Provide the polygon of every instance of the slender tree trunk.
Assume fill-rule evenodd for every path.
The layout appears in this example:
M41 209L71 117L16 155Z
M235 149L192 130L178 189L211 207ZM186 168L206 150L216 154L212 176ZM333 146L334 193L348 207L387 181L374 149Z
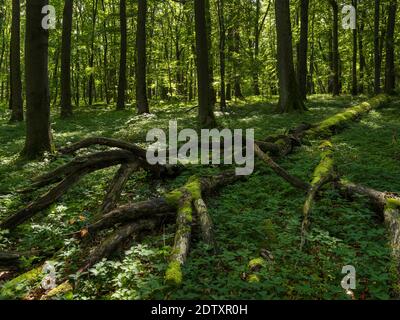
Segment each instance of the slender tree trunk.
M244 99L244 98L241 87L241 76L239 68L240 68L239 56L240 50L240 35L239 26L236 26L233 31L233 47L235 55L234 60L234 94L236 98L240 99Z
M380 0L375 0L374 26L374 66L375 64L374 72L374 90L375 94L379 94L381 91L381 68L382 62L380 46Z
M210 103L211 103L214 108L214 106L216 102L216 92L213 85L214 81L214 68L212 50L212 23L210 11L210 0L205 0L206 2L206 24L207 36L207 40L209 59L209 73L210 81L209 79L210 87L210 99L211 99Z
M279 80L280 97L279 102L279 108L281 112L304 111L304 106L303 101L300 97L298 89L296 77L294 69L293 58L292 33L291 29L290 12L289 0L280 0L275 2L276 23L277 39L278 74Z
M118 93L117 106L117 110L121 110L125 109L125 96L127 81L126 77L127 51L127 27L126 4L126 0L120 0L120 31L121 35L120 50L120 65L119 74Z
M218 6L219 28L219 37L220 69L220 106L222 111L226 110L227 105L226 104L225 81L225 47L226 37L225 22L224 9L225 3L224 5L224 0L218 0L217 4Z
M353 48L352 67L352 88L351 92L353 96L356 96L358 93L357 71L357 59L358 55L357 50L358 45L357 36L357 26L353 31L352 33L353 37ZM353 7L355 8L357 13L357 0L353 0L352 3Z
M209 57L207 39L206 14L206 0L194 0L195 21L196 41L197 70L198 84L199 115L199 123L200 127L205 128L215 127L216 123L211 102L211 96L209 70Z
M71 37L73 17L73 0L65 0L64 4L63 21L62 41L61 62L61 118L67 118L71 116L73 112L71 98L72 100L71 85Z
M335 97L340 94L339 68L339 40L338 36L339 20L339 8L338 4L336 0L330 0L331 6L332 6L333 16L332 42L332 73L333 71L332 78L332 92Z
M91 45L91 49L89 61L90 72L88 88L88 93L89 105L92 106L93 102L93 96L95 88L94 87L95 83L94 78L94 57L95 51L94 53L95 47L94 49L95 43L95 34L97 15L98 4L98 0L93 0L92 7L92 26Z
M364 23L365 15L363 11L360 17L360 22L358 39L359 43L359 69L360 67L359 76L359 93L363 94L364 92L364 76L366 64L366 62L364 54L364 39L363 39L365 27L365 21Z
M12 122L23 121L23 108L22 91L21 72L20 49L20 13L21 11L20 0L12 0L12 19L11 32L10 55L10 81L11 89L10 102L11 116L10 121Z
M395 89L395 75L394 52L394 35L396 19L397 5L397 0L391 0L389 7L388 22L387 26L386 41L386 56L385 79L385 92L388 94L393 94Z
M147 4L147 0L139 0L138 3L137 33L136 43L137 55L136 64L137 68L136 75L136 100L138 113L141 114L149 113L149 107L147 97L146 74L146 26Z
M43 7L48 4L48 0L26 1L25 61L25 75L27 103L26 126L26 137L25 146L22 154L29 158L34 158L41 155L46 151L53 152L50 122L50 102L49 91L48 68L48 42L49 32L42 27L42 19L44 16L41 12Z
M258 62L260 47L260 29L259 27L261 11L261 0L256 0L256 14L254 28L254 60L253 81L253 89L254 95L258 96L262 93L260 93L259 82L259 71Z
M309 12L309 0L301 0L300 4L301 16L301 22L300 39L299 48L298 65L297 72L299 89L300 97L304 100L306 100L307 90L307 64L308 42L308 34Z

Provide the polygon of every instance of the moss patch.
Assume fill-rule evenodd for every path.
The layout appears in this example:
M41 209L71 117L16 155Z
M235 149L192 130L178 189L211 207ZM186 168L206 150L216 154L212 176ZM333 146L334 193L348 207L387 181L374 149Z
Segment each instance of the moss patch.
M0 299L19 299L24 297L28 293L31 286L33 286L41 281L43 276L42 271L42 266L37 268L29 271L11 280L4 285L0 292Z
M181 266L179 262L177 261L171 261L169 265L166 272L165 279L167 283L167 284L174 285L178 286L182 284L182 277L183 279L182 273Z

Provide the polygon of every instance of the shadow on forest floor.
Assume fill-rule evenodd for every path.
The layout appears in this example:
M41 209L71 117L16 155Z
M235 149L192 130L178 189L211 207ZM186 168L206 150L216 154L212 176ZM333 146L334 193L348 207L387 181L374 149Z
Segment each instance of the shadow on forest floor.
M75 294L76 299L98 298L115 299L347 299L340 285L342 267L349 264L356 266L358 282L357 298L374 299L389 298L393 281L385 228L377 222L376 217L363 199L351 202L342 199L335 191L327 189L320 198L313 212L308 252L299 252L301 214L304 195L294 190L265 166L260 165L248 180L224 188L218 196L208 200L210 213L215 223L217 241L220 249L220 255L211 256L201 243L194 244L184 271L184 285L179 291L166 287L163 278L173 238L173 226L167 228L159 235L146 237L141 244L134 243L118 261L104 261L95 266L82 280ZM400 158L400 103L395 103L384 109L373 112L333 139L339 172L346 178L382 190L400 191L398 163ZM18 230L18 234L8 238L0 233L0 250L7 249L53 251L62 245L65 249L57 255L61 269L64 262L72 259L78 252L77 243L66 235L81 228L95 214L114 169L107 169L89 176L65 195L59 202ZM124 138L143 144L147 130L157 127L167 129L169 120L177 120L179 128L195 127L196 111L186 112L192 107L182 103L171 104L163 103L153 106L153 116L138 116L131 110L121 111L80 108L72 119L65 121L53 115L52 125L57 146L95 135ZM307 103L310 110L306 113L285 115L273 113L276 99L266 101L250 98L231 106L232 114L217 114L220 125L230 128L256 128L256 138L287 130L302 122L317 122L358 101L347 97L333 98L326 96L314 96ZM24 141L24 124L7 124L8 114L3 111L0 116L0 218L9 214L38 194L20 196L11 192L28 185L32 177L66 162L69 158L54 159L49 155L42 161L24 163L17 160ZM200 167L194 167L169 185L151 180L141 173L133 175L129 181L122 196L121 203L145 199L181 184L193 173L214 172ZM307 181L320 158L317 146L303 146L299 151L281 162L282 166ZM256 273L258 281L250 282L245 280L249 275L249 262L260 257L260 252L266 250L271 253L272 259L264 264ZM27 262L27 268L41 258L37 258Z

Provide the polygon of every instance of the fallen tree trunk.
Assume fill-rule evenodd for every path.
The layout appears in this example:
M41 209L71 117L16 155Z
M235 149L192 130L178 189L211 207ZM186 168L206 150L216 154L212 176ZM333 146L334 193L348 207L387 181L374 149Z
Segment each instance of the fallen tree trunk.
M132 163L122 164L119 170L118 170L110 184L100 210L100 214L104 214L112 210L116 207L122 191L126 184L131 174L139 168L139 164L136 162Z
M209 246L213 248L213 252L216 253L217 249L214 233L214 228L212 220L208 212L207 206L206 205L203 199L199 199L194 201L194 205L195 211L199 220L199 222L202 234L203 241Z
M259 148L257 144L254 145L255 150L255 154L269 166L274 172L296 188L298 188L304 190L308 190L310 186L310 185L304 182L298 178L290 174L276 163L265 153Z
M148 219L143 220L125 225L117 229L100 244L91 252L83 265L84 266L79 269L78 274L86 271L94 265L99 262L104 258L109 258L111 255L116 253L123 242L134 236L135 234L139 234L145 231L150 231L155 229L157 225L168 216L161 216L159 216ZM169 216L175 215L171 213L167 215Z
M86 174L89 172L89 169L84 169L68 176L53 188L43 195L38 199L16 213L4 219L0 225L0 229L6 229L10 230L14 229L21 224L25 222L31 218L37 213L45 209L61 197L70 188Z
M305 136L312 137L329 137L335 134L345 125L350 122L355 120L364 114L369 112L374 109L377 109L381 107L389 101L389 96L383 94L374 97L365 102L362 103L347 109L346 110L331 117L321 122L309 130L305 131Z
M306 242L307 236L309 230L310 220L310 216L313 204L316 196L320 189L327 183L333 180L335 176L334 164L333 157L333 148L332 144L328 141L324 141L320 146L321 152L322 150L320 162L314 171L312 180L303 209L303 219L301 229L301 239L300 250L302 250Z
M110 138L102 137L91 137L72 144L58 150L59 153L64 154L72 154L82 149L92 147L90 146L98 145L116 148L126 150L135 155L143 159L146 159L146 150L142 148L137 146L134 144L123 141Z
M20 260L22 257L22 255L17 253L4 252L0 252L0 270L5 267L8 268L15 268L15 269L19 267L21 262Z

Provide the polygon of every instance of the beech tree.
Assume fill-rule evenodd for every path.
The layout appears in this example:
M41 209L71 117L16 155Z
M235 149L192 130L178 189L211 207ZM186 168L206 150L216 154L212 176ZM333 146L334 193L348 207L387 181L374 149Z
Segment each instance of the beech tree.
M34 158L40 156L46 151L50 152L53 150L51 129L50 124L50 101L49 90L48 67L48 41L49 33L48 29L42 27L42 20L44 16L41 10L48 4L48 0L38 0L34 1L27 1L26 6L25 54L25 79L27 104L26 119L26 136L25 145L22 154L28 158Z
M23 121L24 116L23 113L22 85L21 77L20 44L20 15L21 9L20 0L12 0L12 19L11 32L10 55L10 91L11 89L10 99L9 103L10 103L11 115L10 122Z
M293 60L292 34L290 18L290 13L289 0L275 1L276 24L277 38L277 52L278 66L279 88L279 109L281 112L304 111L304 105L299 93L294 67Z

